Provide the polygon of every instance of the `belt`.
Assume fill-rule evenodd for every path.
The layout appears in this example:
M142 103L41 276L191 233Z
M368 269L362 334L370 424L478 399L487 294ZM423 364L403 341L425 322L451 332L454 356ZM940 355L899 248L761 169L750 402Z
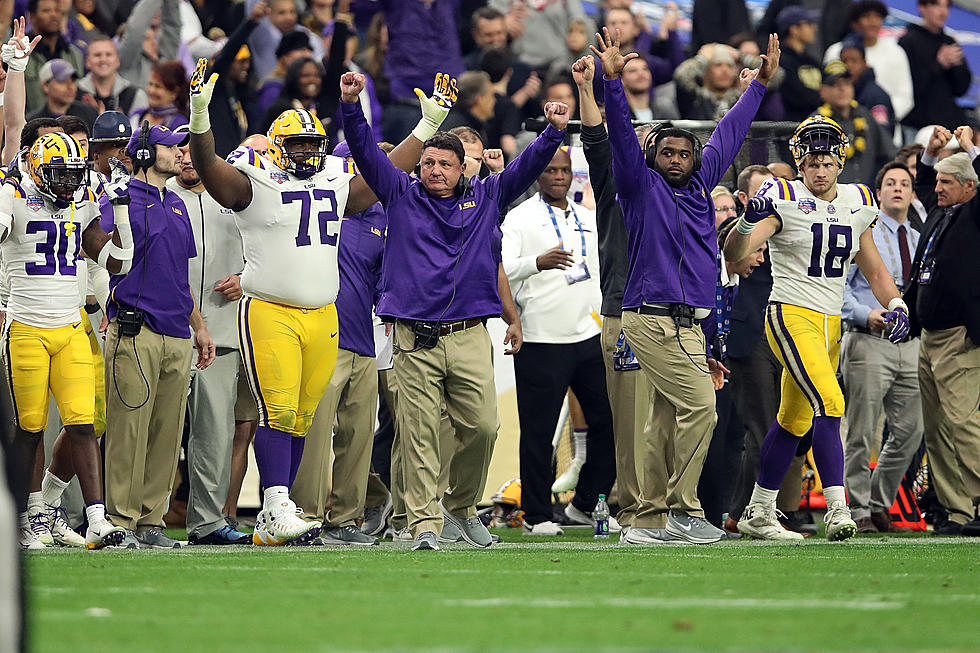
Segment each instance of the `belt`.
M644 315L664 316L671 317L672 313L670 306L674 304L667 304L663 306L657 306L643 305L633 308L627 308L623 310L638 313ZM701 319L693 319L693 325L700 325ZM677 304L677 306L687 306L685 305Z
M869 329L865 327L854 325L848 325L846 328L846 332L853 333L859 333L871 336L877 338L886 338L884 331L878 332L873 332Z
M484 324L483 318L471 318L471 319L449 322L442 322L438 323L439 327L439 335L444 336L475 327ZM414 327L417 323L430 324L434 324L428 322L413 320L398 319L400 322L410 328Z

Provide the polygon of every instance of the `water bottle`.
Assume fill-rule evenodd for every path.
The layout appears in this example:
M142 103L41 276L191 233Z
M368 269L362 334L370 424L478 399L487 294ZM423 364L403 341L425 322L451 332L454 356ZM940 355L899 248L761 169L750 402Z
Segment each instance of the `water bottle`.
M607 503L605 494L600 494L594 510L592 514L595 524L594 539L609 539L609 508Z

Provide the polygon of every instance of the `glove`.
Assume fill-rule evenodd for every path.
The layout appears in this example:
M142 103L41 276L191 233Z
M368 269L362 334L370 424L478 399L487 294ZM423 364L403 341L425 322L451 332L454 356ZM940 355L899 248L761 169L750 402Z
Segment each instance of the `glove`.
M412 132L415 137L423 142L430 138L436 133L458 97L457 84L456 79L445 73L437 73L431 97L427 97L421 89L415 88L414 92L419 98L422 114L422 118Z
M774 202L770 198L763 196L756 196L749 199L744 213L736 224L737 231L744 235L748 235L760 221L776 214Z
M129 191L129 186L130 174L123 163L117 157L110 157L109 162L111 170L111 175L109 181L104 186L104 192L112 204L128 204L130 200Z
M203 134L210 130L210 123L208 109L216 82L219 75L213 72L205 83L204 79L208 65L208 60L201 57L198 61L190 81L190 105L189 128L190 132L196 134Z
M883 315L885 323L889 341L893 343L898 343L903 341L908 337L910 329L907 307L900 298L895 298L889 304L889 311Z
M0 56L10 71L17 72L23 72L26 68L29 58L30 40L23 36L19 41L17 45L13 45L8 42L0 46Z

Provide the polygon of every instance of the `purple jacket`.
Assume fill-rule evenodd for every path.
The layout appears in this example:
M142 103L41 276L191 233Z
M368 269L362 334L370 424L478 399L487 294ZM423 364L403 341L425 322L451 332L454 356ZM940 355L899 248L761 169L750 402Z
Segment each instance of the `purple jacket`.
M427 92L431 89L436 72L445 72L457 78L464 70L458 37L457 16L459 0L434 0L427 2L420 0L380 0L389 32L389 45L385 57L384 74L391 82L391 96L393 100L408 99L414 103L416 99L413 89L417 87Z

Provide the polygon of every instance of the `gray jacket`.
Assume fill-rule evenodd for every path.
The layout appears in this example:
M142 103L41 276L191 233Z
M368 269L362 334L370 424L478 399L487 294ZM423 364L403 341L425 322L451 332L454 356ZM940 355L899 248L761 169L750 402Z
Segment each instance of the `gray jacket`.
M179 0L140 0L135 6L127 24L126 30L119 42L118 52L121 63L118 74L139 88L145 89L153 66L156 62L152 60L143 53L143 44L148 30L157 11L161 11L160 33L158 44L158 61L176 60L180 43L180 30L181 26Z

